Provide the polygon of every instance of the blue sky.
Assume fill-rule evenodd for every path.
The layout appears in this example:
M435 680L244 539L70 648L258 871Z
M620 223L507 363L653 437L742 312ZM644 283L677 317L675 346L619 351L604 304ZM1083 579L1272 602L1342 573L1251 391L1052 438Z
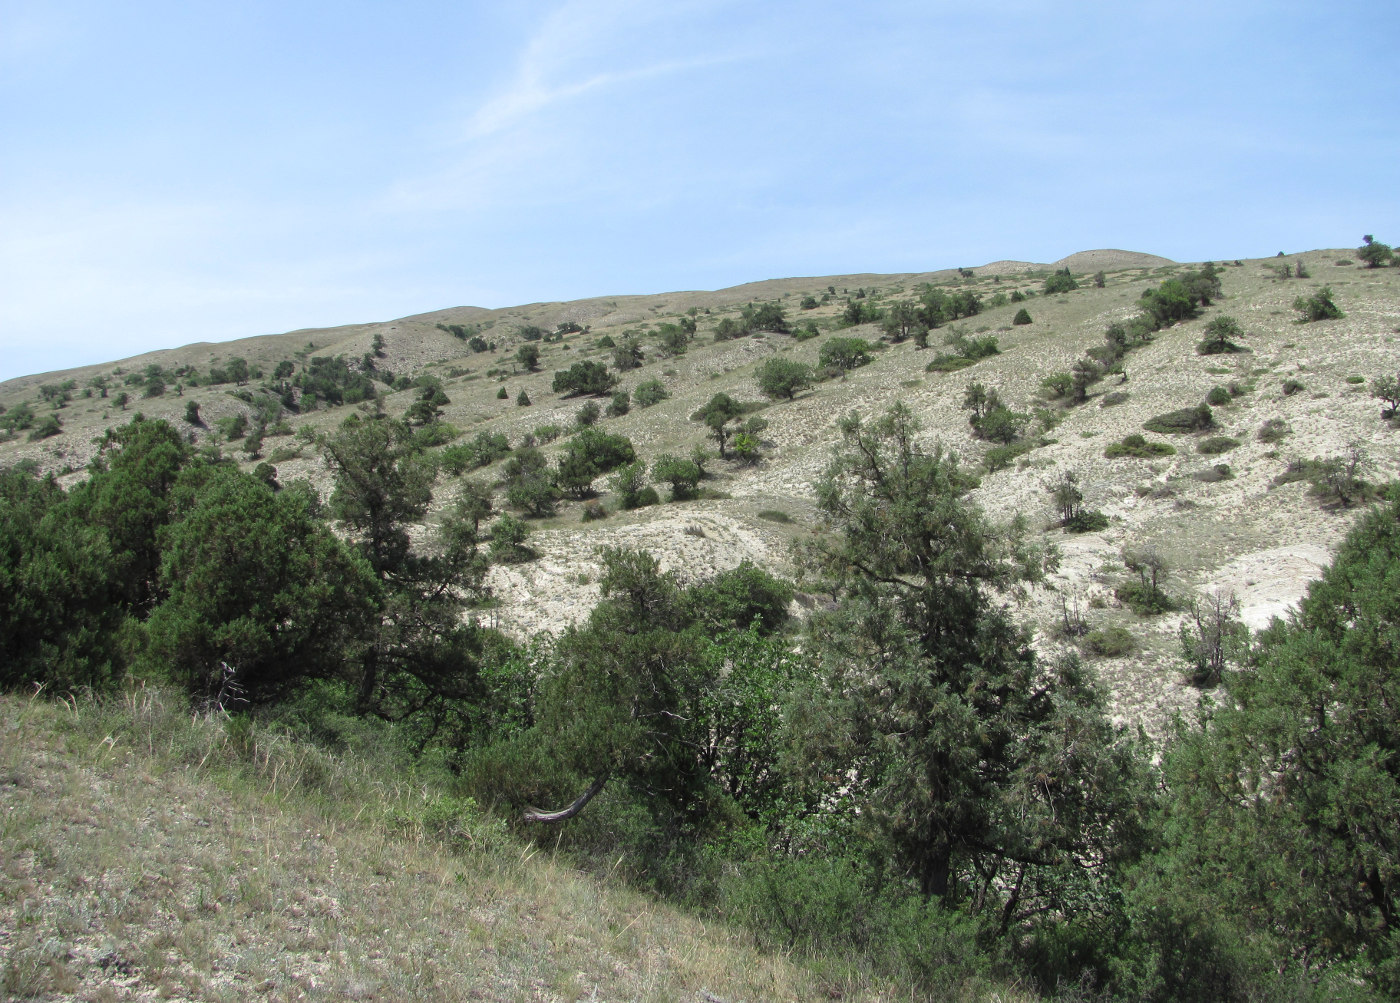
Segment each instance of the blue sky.
M107 2L0 0L0 378L108 360L155 348L400 316L457 305L504 306L542 300L713 287L778 276L922 270L1013 258L1045 261L1108 245L1198 260L1357 244L1363 232L1399 243L1400 9L1388 3L1246 2L776 2L587 0L513 3Z

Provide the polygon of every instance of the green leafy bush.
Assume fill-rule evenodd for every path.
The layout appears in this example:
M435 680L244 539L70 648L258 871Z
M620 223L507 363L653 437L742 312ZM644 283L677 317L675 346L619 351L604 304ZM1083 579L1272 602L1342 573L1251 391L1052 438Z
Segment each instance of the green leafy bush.
M1293 307L1300 315L1300 322L1306 323L1330 319L1338 319L1345 316L1333 300L1331 288L1325 286L1310 296L1301 296L1295 299Z
M1198 452L1205 455L1218 455L1237 448L1240 444L1239 440L1226 436L1212 436L1201 441L1196 448Z
M1306 389L1306 385L1296 378L1288 377L1282 383L1281 388L1283 396L1290 396Z
M1144 429L1164 434L1184 434L1209 430L1215 427L1214 417L1210 405L1203 403L1195 407L1180 409L1155 416L1144 423Z
M554 392L567 396L587 395L600 396L609 393L619 380L600 363L589 361L582 361L573 364L568 370L555 372L552 388Z
M1172 455L1176 454L1176 449L1169 444L1149 441L1139 433L1133 433L1124 437L1120 442L1111 444L1105 449L1104 456L1111 459L1124 457L1149 458Z
M650 407L666 399L670 396L663 383L658 379L649 379L638 384L632 393L632 400L636 407L643 409Z
M1233 339L1243 338L1243 330L1234 318L1222 315L1212 319L1206 326L1207 337L1197 344L1197 352L1202 355L1225 354L1247 351Z
M812 367L803 363L771 356L763 362L757 373L757 381L763 393L773 399L791 399L800 391L811 387L814 377Z
M1104 395L1100 401L1100 407L1109 407L1118 405L1124 403L1130 399L1130 394L1125 391L1115 391Z
M1122 626L1111 626L1090 631L1083 639L1083 647L1093 654L1103 657L1119 657L1129 654L1136 649L1137 645L1134 635Z
M1255 435L1258 441L1269 444L1275 444L1282 441L1292 430L1284 419L1275 417L1266 420Z
M828 340L821 347L819 354L819 365L824 368L831 368L843 371L849 371L872 362L870 343L863 338L837 337Z
M1066 267L1055 272L1046 279L1043 288L1044 294L1050 295L1068 292L1078 289L1078 285L1069 268Z
M1032 319L1029 313L1025 308L1020 308L1014 317L1012 323L1018 326L1028 325L1033 323Z
M1216 386L1207 394L1206 402L1210 405L1217 407L1228 405L1232 401L1232 397L1229 391L1224 387L1220 386Z

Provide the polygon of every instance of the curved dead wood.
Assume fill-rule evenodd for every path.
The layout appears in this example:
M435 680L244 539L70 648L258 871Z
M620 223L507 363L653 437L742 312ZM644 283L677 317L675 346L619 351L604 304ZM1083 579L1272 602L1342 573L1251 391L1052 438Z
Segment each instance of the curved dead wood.
M523 820L537 822L557 822L566 820L575 816L586 806L589 801L601 791L609 778L609 775L605 773L593 781L585 792L568 807L558 811L543 811L533 808L528 808L522 815Z

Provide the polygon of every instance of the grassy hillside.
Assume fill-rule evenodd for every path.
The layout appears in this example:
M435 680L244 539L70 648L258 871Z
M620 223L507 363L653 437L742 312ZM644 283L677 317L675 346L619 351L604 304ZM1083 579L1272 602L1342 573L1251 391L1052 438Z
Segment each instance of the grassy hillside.
M516 842L468 801L452 797L434 776L415 776L373 741L358 754L333 755L256 726L191 715L180 697L141 689L106 703L0 697L0 995L6 999L371 1000L644 1000L891 999L901 995L851 974L808 969L797 959L758 950L748 937L573 869L559 856ZM972 999L993 988L970 982L961 993Z

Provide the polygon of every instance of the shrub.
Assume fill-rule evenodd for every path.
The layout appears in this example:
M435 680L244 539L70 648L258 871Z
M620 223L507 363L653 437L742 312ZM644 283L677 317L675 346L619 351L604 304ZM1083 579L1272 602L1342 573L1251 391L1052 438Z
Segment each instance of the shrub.
M1033 323L1032 319L1029 313L1025 308L1020 308L1013 318L1013 325L1028 325Z
M978 360L965 357L940 353L924 367L926 372L940 372L945 373L954 372L974 365Z
M1074 384L1074 379L1071 373L1063 371L1053 373L1041 380L1041 394L1048 399L1057 399L1068 396L1072 391Z
M661 454L654 462L651 473L653 479L669 483L671 487L671 495L669 500L674 502L692 499L696 496L698 483L701 476L700 468L691 460L682 459L670 454Z
M59 417L54 414L50 414L29 432L28 441L33 442L57 435L62 432L62 426Z
M586 522L597 521L602 520L607 518L609 514L606 508L599 502L594 501L586 504L583 508L581 515L581 521Z
M791 334L794 340L801 341L809 340L818 336L820 332L815 323L810 320L792 329Z
M1367 268L1377 268L1389 264L1393 261L1394 255L1391 247L1384 243L1375 241L1371 235L1365 235L1363 246L1359 248L1357 253L1359 258L1366 263Z
M1125 391L1115 391L1107 394L1100 400L1100 407L1106 407L1115 406L1124 403L1130 399L1130 394Z
M574 417L574 424L576 428L586 428L595 425L602 415L602 411L596 401L589 400L579 408Z
M1111 626L1090 631L1083 639L1083 647L1094 655L1105 657L1119 657L1131 653L1136 647L1136 640L1131 632L1121 626Z
M547 444L551 443L560 437L563 433L564 429L560 425L554 424L539 425L533 430L533 435L540 444Z
M496 563L518 563L530 560L537 556L535 552L525 544L530 532L530 527L523 521L507 513L502 515L492 526L489 531L491 560Z
M1120 442L1109 445L1104 452L1105 458L1119 458L1123 457L1150 458L1176 454L1175 448L1169 444L1152 442L1140 434L1134 433L1126 436Z
M791 516L787 513L780 510L767 509L756 512L757 517L769 521L785 524L789 524L793 522Z
M500 386L496 395L497 399L503 400L508 399L509 395L506 386Z
M1143 424L1145 429L1163 434L1183 434L1209 430L1215 426L1212 409L1209 404L1203 403L1192 408L1184 408L1155 416Z
M1243 330L1234 318L1222 315L1212 319L1206 326L1207 337L1197 344L1197 354L1206 355L1236 353L1246 350L1232 339L1243 338Z
M1109 524L1108 518L1097 510L1081 510L1064 523L1064 527L1067 532L1080 533L1095 532L1105 529Z
M1226 436L1213 436L1203 440L1198 444L1197 451L1204 455L1218 455L1237 448L1240 444L1239 440Z
M516 401L517 406L523 407L532 405L532 402L526 390L522 389L517 396Z
M1284 396L1290 396L1306 389L1305 384L1295 378L1290 377L1283 381L1281 389Z
M845 372L867 364L873 360L870 354L871 345L865 339L844 337L830 338L820 349L818 364L824 368L832 367Z
M584 498L591 492L593 479L636 460L635 451L630 439L621 435L610 434L591 427L585 427L569 440L563 453L559 458L556 483L559 488L577 498Z
M983 459L983 464L990 474L1006 468L1017 458L1028 453L1035 447L1036 443L1028 438L1007 444L996 446L988 450Z
M1283 418L1272 418L1265 421L1256 434L1258 441L1270 444L1275 444L1282 441L1292 430Z
M608 372L607 368L600 363L589 361L582 361L572 365L567 371L556 371L553 382L553 391L566 396L588 395L601 396L611 391L618 381L617 377Z
M1069 268L1066 267L1055 272L1045 280L1043 291L1047 295L1063 293L1077 289L1078 285Z
M1216 386L1207 395L1206 402L1210 405L1217 407L1228 405L1232 400L1232 396L1226 388L1221 386Z
M608 417L618 417L629 413L631 404L630 395L625 389L614 394L606 410Z
M1305 323L1329 319L1338 319L1345 316L1333 301L1331 289L1325 286L1311 296L1301 296L1294 300L1293 308L1301 314L1300 322Z
M1234 478L1233 472L1228 464L1221 463L1192 474L1193 479L1203 483L1216 483Z
M814 376L812 367L803 363L770 356L760 367L757 374L757 381L763 393L773 399L792 399L797 392L811 387Z
M482 431L470 441L446 446L439 458L439 465L452 476L460 476L468 471L489 465L510 452L510 446L507 437L502 433L491 433Z
M651 379L639 383L632 393L632 401L639 408L644 409L652 406L669 397L669 393L659 379Z
M1381 400L1385 406L1381 412L1382 419L1390 419L1395 417L1400 410L1400 372L1393 376L1381 376L1372 380L1370 388L1372 397Z

